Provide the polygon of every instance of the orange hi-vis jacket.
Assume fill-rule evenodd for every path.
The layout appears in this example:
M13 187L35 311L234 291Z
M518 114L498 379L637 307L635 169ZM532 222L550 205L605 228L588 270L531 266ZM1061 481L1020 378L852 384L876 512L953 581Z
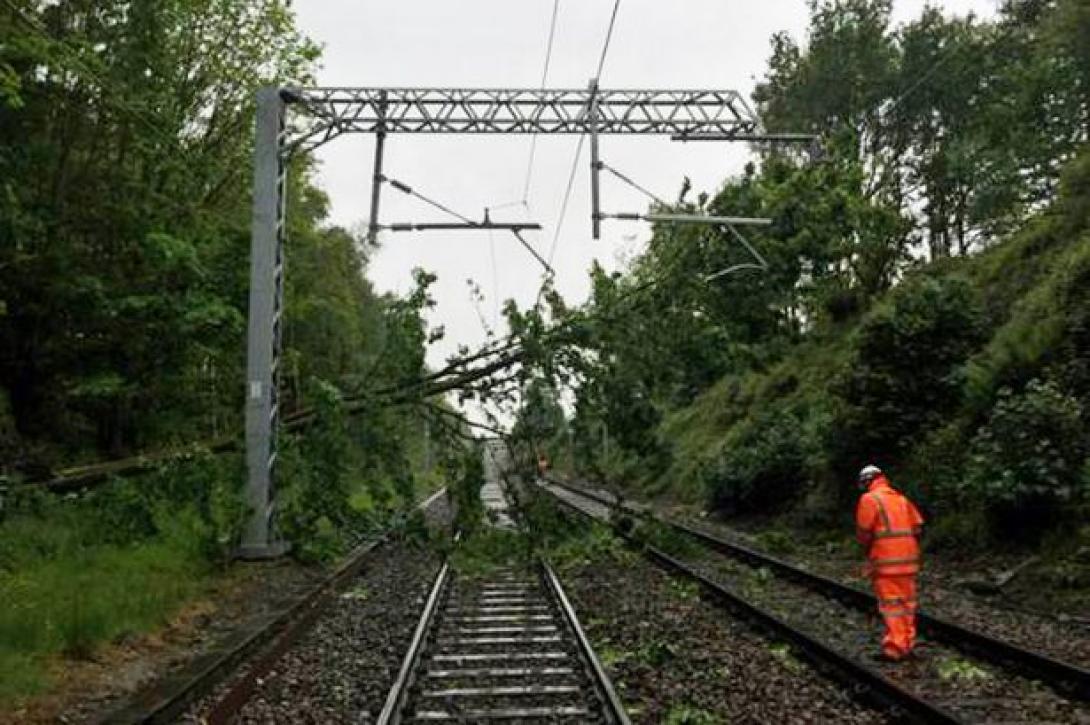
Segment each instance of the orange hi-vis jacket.
M875 576L900 576L917 574L920 564L918 538L924 520L915 505L900 492L892 488L884 475L878 475L860 499L856 511L857 539L868 551L868 556Z

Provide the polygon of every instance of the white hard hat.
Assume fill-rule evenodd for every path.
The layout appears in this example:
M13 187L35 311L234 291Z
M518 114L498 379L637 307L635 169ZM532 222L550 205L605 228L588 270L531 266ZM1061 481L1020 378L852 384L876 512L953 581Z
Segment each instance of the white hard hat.
M858 473L858 481L861 483L867 483L882 473L881 469L874 465L867 465Z

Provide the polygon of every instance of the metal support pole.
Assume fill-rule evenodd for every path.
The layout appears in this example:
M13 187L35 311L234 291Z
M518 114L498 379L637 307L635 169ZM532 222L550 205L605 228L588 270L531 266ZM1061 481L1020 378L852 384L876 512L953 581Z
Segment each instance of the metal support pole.
M383 180L383 159L386 134L383 130L376 133L376 144L371 198L370 219L368 231L368 241L373 247L377 242L381 191Z
M591 192L592 214L592 238L596 240L600 239L601 222L600 201L600 172L602 167L599 155L599 140L598 125L599 117L598 78L593 78L590 82L590 100L588 112L588 122L591 146Z
M377 240L381 190L383 179L383 163L386 134L385 127L380 123L379 128L376 132L376 147L375 152L370 214L370 222L368 230L368 243L374 247ZM385 92L382 92L379 104L379 113L381 117L385 116L386 109Z
M251 559L271 558L284 554L288 548L276 533L274 518L274 473L276 458L276 435L279 415L277 387L283 300L283 246L285 227L285 195L286 167L283 152L286 129L285 106L277 88L268 87L258 90L254 160L254 178L247 358L246 425L247 500L251 510L250 519L243 533L239 557Z

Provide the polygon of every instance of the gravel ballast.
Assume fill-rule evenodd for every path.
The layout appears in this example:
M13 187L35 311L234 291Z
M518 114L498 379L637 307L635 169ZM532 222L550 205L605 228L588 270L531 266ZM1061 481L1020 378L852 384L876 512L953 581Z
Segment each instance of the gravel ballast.
M664 723L687 714L691 719L676 722L699 722L700 713L714 718L714 722L816 722L867 723L884 722L884 716L853 701L846 692L794 657L787 646L762 637L747 625L702 599L693 585L676 580L635 555L598 557L561 572L565 587L599 657L603 660L635 723Z
M434 544L413 538L402 539L395 536L367 554L358 573L331 595L312 624L258 675L250 696L237 715L236 722L370 722L379 713L395 677L442 557ZM275 640L235 668L231 676L190 707L179 722L200 723L226 694L248 678L256 663L264 661ZM444 495L433 502L426 513L429 526L437 537L449 531L451 513L448 499Z
M749 566L722 555L703 553L683 557L706 575L752 602L855 659L865 663L919 696L970 722L1059 722L1090 723L1090 712L1084 704L1071 702L1044 685L967 656L950 647L929 641L918 649L917 658L901 663L886 663L877 658L881 625L876 613L863 612L801 586L772 575L768 570Z
M1002 600L995 597L985 598L966 592L955 584L974 570L964 568L952 573L940 564L928 560L925 554L924 568L920 577L920 601L922 609L931 614L986 634L1082 667L1090 667L1090 625L1080 623L1063 614L1052 615L1023 611L1002 605ZM817 547L805 547L800 543L790 555L776 554L799 566L858 587L858 570L863 560L861 552L846 556L841 550L828 551ZM726 525L707 520L689 520L689 524L722 538L760 550L760 538L741 533Z
M274 667L258 680L254 692L238 714L237 722L357 723L371 721L380 711L409 642L440 559L430 548L403 544L388 544L375 551L358 577L334 597L313 627L276 661ZM199 722L210 703L206 702L188 715L184 722Z

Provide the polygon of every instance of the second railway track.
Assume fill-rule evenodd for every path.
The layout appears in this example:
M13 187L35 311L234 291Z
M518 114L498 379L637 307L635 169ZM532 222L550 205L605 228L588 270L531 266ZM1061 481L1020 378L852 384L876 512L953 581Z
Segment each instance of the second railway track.
M620 505L626 514L655 519L701 544L707 554L690 562L691 556L674 557L648 546L648 553L661 564L681 575L696 578L724 599L791 638L814 657L838 662L841 676L851 669L861 684L914 720L956 722L1090 722L1088 673L1081 668L924 614L920 628L936 642L923 661L908 667L885 667L862 654L874 633L870 617L874 604L870 595L686 525L659 518L648 509L620 503L601 493L551 480L544 488L568 506L590 517L605 521ZM973 681L961 681L959 671L952 678L932 677L935 661L951 662L972 672ZM777 582L769 589L747 586L756 574L766 583L772 574Z

